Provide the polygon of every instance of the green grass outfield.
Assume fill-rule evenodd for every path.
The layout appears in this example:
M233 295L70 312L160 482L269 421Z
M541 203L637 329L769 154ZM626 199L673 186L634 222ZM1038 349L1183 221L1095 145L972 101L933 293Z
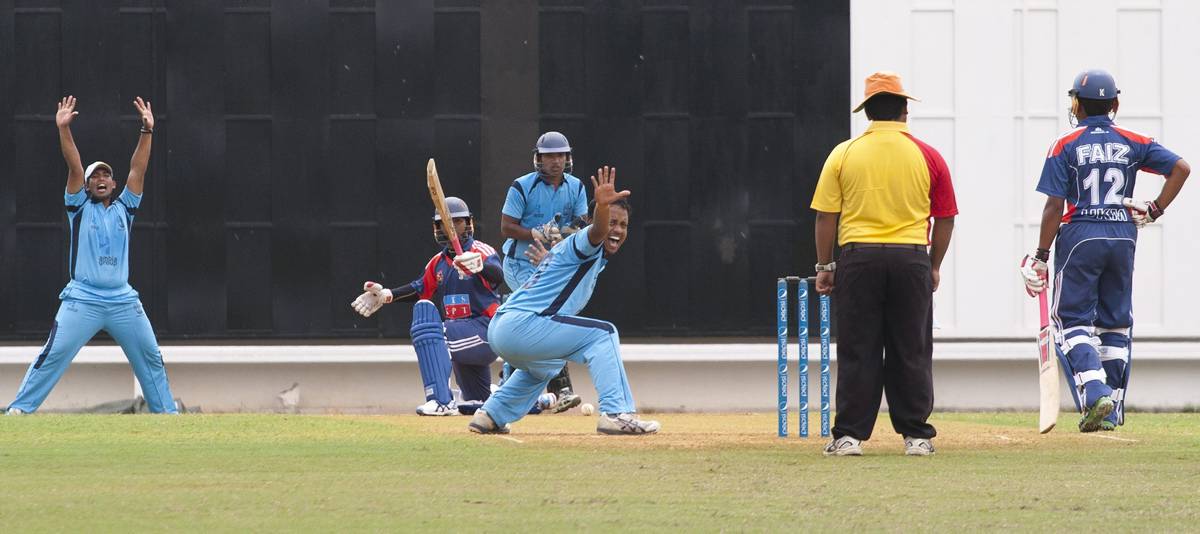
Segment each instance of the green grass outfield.
M0 527L5 531L359 531L577 531L651 530L680 531L888 530L1183 531L1200 526L1200 414L1131 414L1127 425L1116 432L1086 435L1073 432L1074 415L1063 414L1058 431L1044 437L1035 433L1035 414L935 414L937 455L926 458L906 457L884 414L862 458L823 458L822 439L775 438L775 414L742 415L661 414L662 434L645 437L611 437L594 434L594 419L576 415L534 416L517 423L509 438L468 434L465 417L228 415L140 416L50 415L0 418Z

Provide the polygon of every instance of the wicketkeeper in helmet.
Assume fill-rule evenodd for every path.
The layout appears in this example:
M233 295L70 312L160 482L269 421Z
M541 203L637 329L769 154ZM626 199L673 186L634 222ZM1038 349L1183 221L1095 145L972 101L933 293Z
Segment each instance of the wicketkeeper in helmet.
M1149 137L1116 125L1113 118L1119 106L1119 91L1113 76L1102 70L1090 70L1078 73L1068 94L1071 99L1069 120L1078 126L1056 139L1050 147L1036 190L1048 196L1042 214L1039 242L1035 251L1023 259L1020 269L1027 291L1032 297L1048 288L1050 244L1055 247L1053 309L1056 341L1078 408L1085 414L1079 423L1079 431L1113 430L1123 422L1123 401L1131 366L1132 278L1138 230L1159 219L1178 193L1191 170L1187 162ZM1155 201L1139 201L1131 199L1139 170L1167 177Z
M500 302L498 288L503 281L502 267L495 250L484 242L474 239L473 217L466 202L456 197L446 197L446 203L464 252L457 256L440 224L441 216L435 212L433 219L433 237L443 249L429 260L421 276L402 287L388 289L375 282L365 282L364 291L351 305L361 315L369 317L383 305L397 301L415 301L410 332L424 386L426 402L415 409L420 416L438 416L471 414L489 398L491 390L490 366L497 358L488 344L487 328ZM450 387L451 367L461 392L461 399L457 399Z
M514 180L509 190L502 210L501 229L505 238L503 267L504 279L510 290L515 291L526 283L536 269L529 256L529 247L536 240L548 249L563 239L563 234L573 232L572 222L588 216L587 195L582 181L570 174L572 167L571 145L562 133L551 131L539 137L533 150L534 171ZM557 395L557 402L551 410L557 414L580 404L581 398L573 392L567 369L563 367L562 373L549 382L548 390ZM505 377L512 369L505 365Z

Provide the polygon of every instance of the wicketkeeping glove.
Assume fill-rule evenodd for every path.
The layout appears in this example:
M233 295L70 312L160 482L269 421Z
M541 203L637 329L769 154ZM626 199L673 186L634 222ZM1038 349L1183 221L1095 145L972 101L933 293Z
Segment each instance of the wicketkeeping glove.
M1154 201L1139 201L1126 197L1123 201L1123 205L1131 210L1131 216L1133 221L1138 229L1144 228L1146 224L1152 223L1163 215L1164 211L1158 207Z
M1027 292L1031 297L1037 295L1046 289L1048 278L1048 268L1045 261L1036 257L1040 254L1036 253L1033 255L1026 255L1021 262L1019 269L1021 275Z
M480 253L473 251L468 251L456 256L454 260L454 267L464 276L468 276L479 273L483 268L483 260Z
M369 281L364 283L364 293L360 294L351 304L352 308L364 317L369 317L379 309L384 304L391 303L393 299L392 292L379 284L374 282Z
M543 225L531 229L531 233L535 239L542 242L548 246L551 247L561 241L563 238L561 231L555 223L548 222Z

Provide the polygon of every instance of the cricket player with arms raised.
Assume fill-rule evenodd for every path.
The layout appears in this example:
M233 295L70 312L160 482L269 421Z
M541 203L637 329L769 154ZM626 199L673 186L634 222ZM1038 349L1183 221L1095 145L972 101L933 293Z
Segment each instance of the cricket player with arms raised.
M137 96L133 103L141 119L139 139L132 158L124 189L117 195L112 166L99 160L84 169L70 127L77 114L75 97L68 96L59 101L56 117L61 150L68 169L64 203L70 231L69 273L70 280L59 296L62 302L44 347L28 370L7 413L11 415L34 412L38 409L82 347L100 330L105 330L122 348L140 385L149 411L156 413L177 413L155 334L136 291L128 284L131 225L141 202L150 155L155 121L150 103Z
M498 310L488 332L493 349L516 369L475 415L469 425L471 431L479 433L509 433L511 423L523 417L536 402L538 394L569 361L586 364L597 390L600 410L597 431L603 434L648 434L657 432L661 425L656 421L643 421L636 417L634 402L620 354L619 334L613 324L575 315L585 307L610 256L618 251L627 238L630 218L629 191L617 191L615 187L616 168L603 167L593 178L595 206L591 224L561 241L538 263L537 270Z
M497 289L503 280L502 267L494 248L474 238L473 217L466 202L456 197L446 197L445 203L464 251L457 256L440 224L442 216L435 211L433 219L434 240L443 248L428 261L421 275L410 283L390 290L373 281L364 282L364 292L350 305L367 318L386 303L415 301L410 332L423 382L426 402L415 409L421 416L444 416L473 413L490 395L490 364L497 359L488 343L487 331L490 320L501 303ZM462 403L455 399L449 383L451 367L462 394Z
M1113 118L1119 106L1118 89L1113 76L1102 70L1089 70L1077 74L1068 93L1071 99L1070 118L1078 126L1060 137L1050 146L1036 190L1046 195L1037 249L1021 261L1020 270L1027 292L1033 297L1047 289L1050 246L1055 245L1053 320L1057 331L1055 336L1078 407L1084 414L1078 425L1079 431L1113 430L1123 422L1123 402L1130 371L1130 335L1132 324L1132 281L1137 231L1161 217L1180 191L1191 170L1187 162L1149 137L1115 125ZM1131 200L1139 169L1167 177L1159 195L1152 201Z
M582 181L570 174L572 166L571 147L567 138L562 133L550 131L539 137L533 150L534 171L514 180L509 190L502 210L501 229L506 240L503 247L505 254L503 264L505 282L513 292L524 285L536 267L531 256L538 253L542 245L550 247L562 240L564 231L571 232L571 222L587 215L587 198ZM548 385L548 391L557 395L557 402L552 408L553 412L560 413L580 404L581 398L573 392L566 366ZM506 378L511 371L511 366L505 365L504 372ZM530 248L535 242L534 251L530 253Z

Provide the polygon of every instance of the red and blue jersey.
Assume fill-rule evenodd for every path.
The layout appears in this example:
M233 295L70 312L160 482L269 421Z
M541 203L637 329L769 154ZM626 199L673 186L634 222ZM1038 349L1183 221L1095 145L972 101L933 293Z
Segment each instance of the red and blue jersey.
M480 275L463 276L453 265L451 255L447 250L443 250L428 261L421 277L411 282L410 287L423 299L432 301L439 307L445 320L463 319L481 316L492 317L500 304L500 298L495 285ZM483 258L486 270L489 266L497 272L501 270L500 261L492 247L480 241L470 240L463 244L464 251L478 252Z
M1065 199L1068 207L1061 222L1091 221L1129 223L1131 219L1127 208L1122 205L1123 199L1133 195L1138 170L1164 175L1169 174L1180 157L1159 144L1152 138L1115 125L1106 115L1084 118L1077 128L1059 137L1050 148L1036 190L1049 196Z

